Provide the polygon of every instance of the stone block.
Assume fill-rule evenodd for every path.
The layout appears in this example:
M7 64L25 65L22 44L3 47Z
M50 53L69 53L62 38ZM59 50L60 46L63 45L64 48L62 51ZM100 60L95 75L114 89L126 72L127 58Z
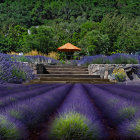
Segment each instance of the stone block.
M90 75L99 75L102 77L100 78L105 78L105 79L109 78L110 79L112 78L111 75L114 69L116 68L120 68L124 69L124 70L126 74L126 80L130 80L137 79L139 78L138 73L139 69L137 68L140 67L140 64L92 64L88 66L88 70Z

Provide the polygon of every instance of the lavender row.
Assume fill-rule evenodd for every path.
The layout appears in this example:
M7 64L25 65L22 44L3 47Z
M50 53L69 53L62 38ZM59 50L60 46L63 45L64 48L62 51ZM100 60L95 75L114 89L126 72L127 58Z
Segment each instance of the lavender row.
M84 85L85 89L87 90L89 95L95 102L97 106L101 109L104 114L110 121L109 123L113 126L120 125L120 123L129 119L134 119L137 114L139 114L140 111L139 106L138 104L132 101L130 101L124 98L122 98L116 95L112 94L111 93L97 87L93 85L87 84L88 85Z
M40 85L35 84L37 85L30 85L26 86L24 85L16 87L10 87L6 86L8 87L2 87L4 88L0 89L0 97L6 96L10 94L17 93L21 91L24 92L25 90L25 92L30 90L43 87L43 85L39 84Z
M119 134L125 138L127 140L134 140L132 139L139 140L140 138L140 117L137 118L137 117L133 120L129 120L122 123L118 128Z
M120 88L126 90L127 90L138 93L140 94L140 85L118 85L114 84L116 85L111 85L109 86L108 84L108 87L112 86L113 87Z
M84 56L82 59L73 61L74 63L83 65L86 64L125 64L123 63L128 64L137 64L139 63L139 59L137 55L131 55L120 53L116 53L118 54L113 54L109 56L100 55L88 56Z
M15 124L15 127L18 127L18 124L16 124L16 121L21 123L23 125L21 126L26 126L28 130L29 130L37 126L39 122L45 121L43 120L48 118L51 113L56 109L63 100L67 94L70 89L71 89L72 85L68 84L70 85L65 85L52 90L40 96L37 96L27 100L21 102L15 105L13 105L4 109L6 110L0 113L3 117L7 118L11 118L8 120L14 120ZM23 130L17 129L21 132ZM5 127L7 126L2 126ZM0 124L1 126L1 122ZM0 129L1 131L1 127ZM7 129L6 127L5 129ZM21 140L20 138L19 140Z
M12 95L11 96L15 94L20 94L24 92L26 93L27 91L27 94L30 90L30 92L35 91L38 89L40 89L46 87L53 86L54 84L38 84L39 85L34 85L24 86L15 88L11 87L13 88L9 88L5 89L1 94L0 92L0 97L4 97L8 96ZM56 84L54 85L63 85L61 84Z
M1 115L0 113L0 140L27 140L27 138L29 134L27 129L25 125L18 121L7 116Z
M13 93L11 96L11 94L5 97L1 98L0 99L0 109L5 109L3 108L9 105L14 104L20 101L28 99L36 96L41 95L47 92L48 91L49 91L60 86L60 85L55 84L53 85L42 85L44 86L37 88L39 89L33 89L31 92L30 90L25 92Z
M90 120L91 124L91 125L96 128L94 128L96 133L93 133L93 137L96 138L100 139L106 136L106 134L103 128L103 125L101 124L99 116L97 114L96 110L90 100L86 93L86 92L81 85L82 84L75 84L73 88L67 97L64 101L62 105L58 110L58 116L63 114L66 113L66 114L70 112L75 112L79 113L83 115L89 120Z
M140 93L139 95L140 92L135 92L128 90L117 87L110 85L111 86L103 85L98 85L96 86L104 90L112 93L113 94L117 95L121 97L123 97L130 100L130 101L133 100L139 102L140 102Z

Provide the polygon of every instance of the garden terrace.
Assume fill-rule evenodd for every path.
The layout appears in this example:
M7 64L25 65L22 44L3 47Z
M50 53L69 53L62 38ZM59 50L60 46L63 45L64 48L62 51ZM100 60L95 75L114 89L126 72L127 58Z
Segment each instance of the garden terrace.
M37 74L36 77L38 77L34 80L32 80L28 83L25 84L45 83L95 83L97 84L102 83L106 83L110 84L115 82L110 82L109 79L102 79L101 80L100 75L89 75L88 68L89 67L83 66L74 66L66 65L68 66L51 65L39 64L33 67Z

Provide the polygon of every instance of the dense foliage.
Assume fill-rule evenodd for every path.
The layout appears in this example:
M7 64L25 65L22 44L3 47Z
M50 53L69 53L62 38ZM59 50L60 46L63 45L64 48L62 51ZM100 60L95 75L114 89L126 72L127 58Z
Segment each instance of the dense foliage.
M0 2L0 30L0 51L5 53L13 51L18 52L28 52L34 49L42 52L47 54L52 51L56 51L56 48L63 45L68 42L72 43L78 47L82 48L81 54L87 55L104 54L111 54L117 52L125 52L129 53L140 49L139 45L140 43L140 26L139 22L140 10L139 2L136 0L103 0L79 0L54 0L47 0L43 1L39 0L30 0L32 1L24 0L6 0Z

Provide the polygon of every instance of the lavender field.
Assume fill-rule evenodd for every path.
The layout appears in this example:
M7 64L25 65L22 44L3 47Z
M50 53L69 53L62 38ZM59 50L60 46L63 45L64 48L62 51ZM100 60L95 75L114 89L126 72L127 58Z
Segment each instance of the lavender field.
M133 85L115 85L99 84L101 85L93 84L49 84L17 85L8 84L4 86L0 86L0 140L139 140L140 138L140 86Z

